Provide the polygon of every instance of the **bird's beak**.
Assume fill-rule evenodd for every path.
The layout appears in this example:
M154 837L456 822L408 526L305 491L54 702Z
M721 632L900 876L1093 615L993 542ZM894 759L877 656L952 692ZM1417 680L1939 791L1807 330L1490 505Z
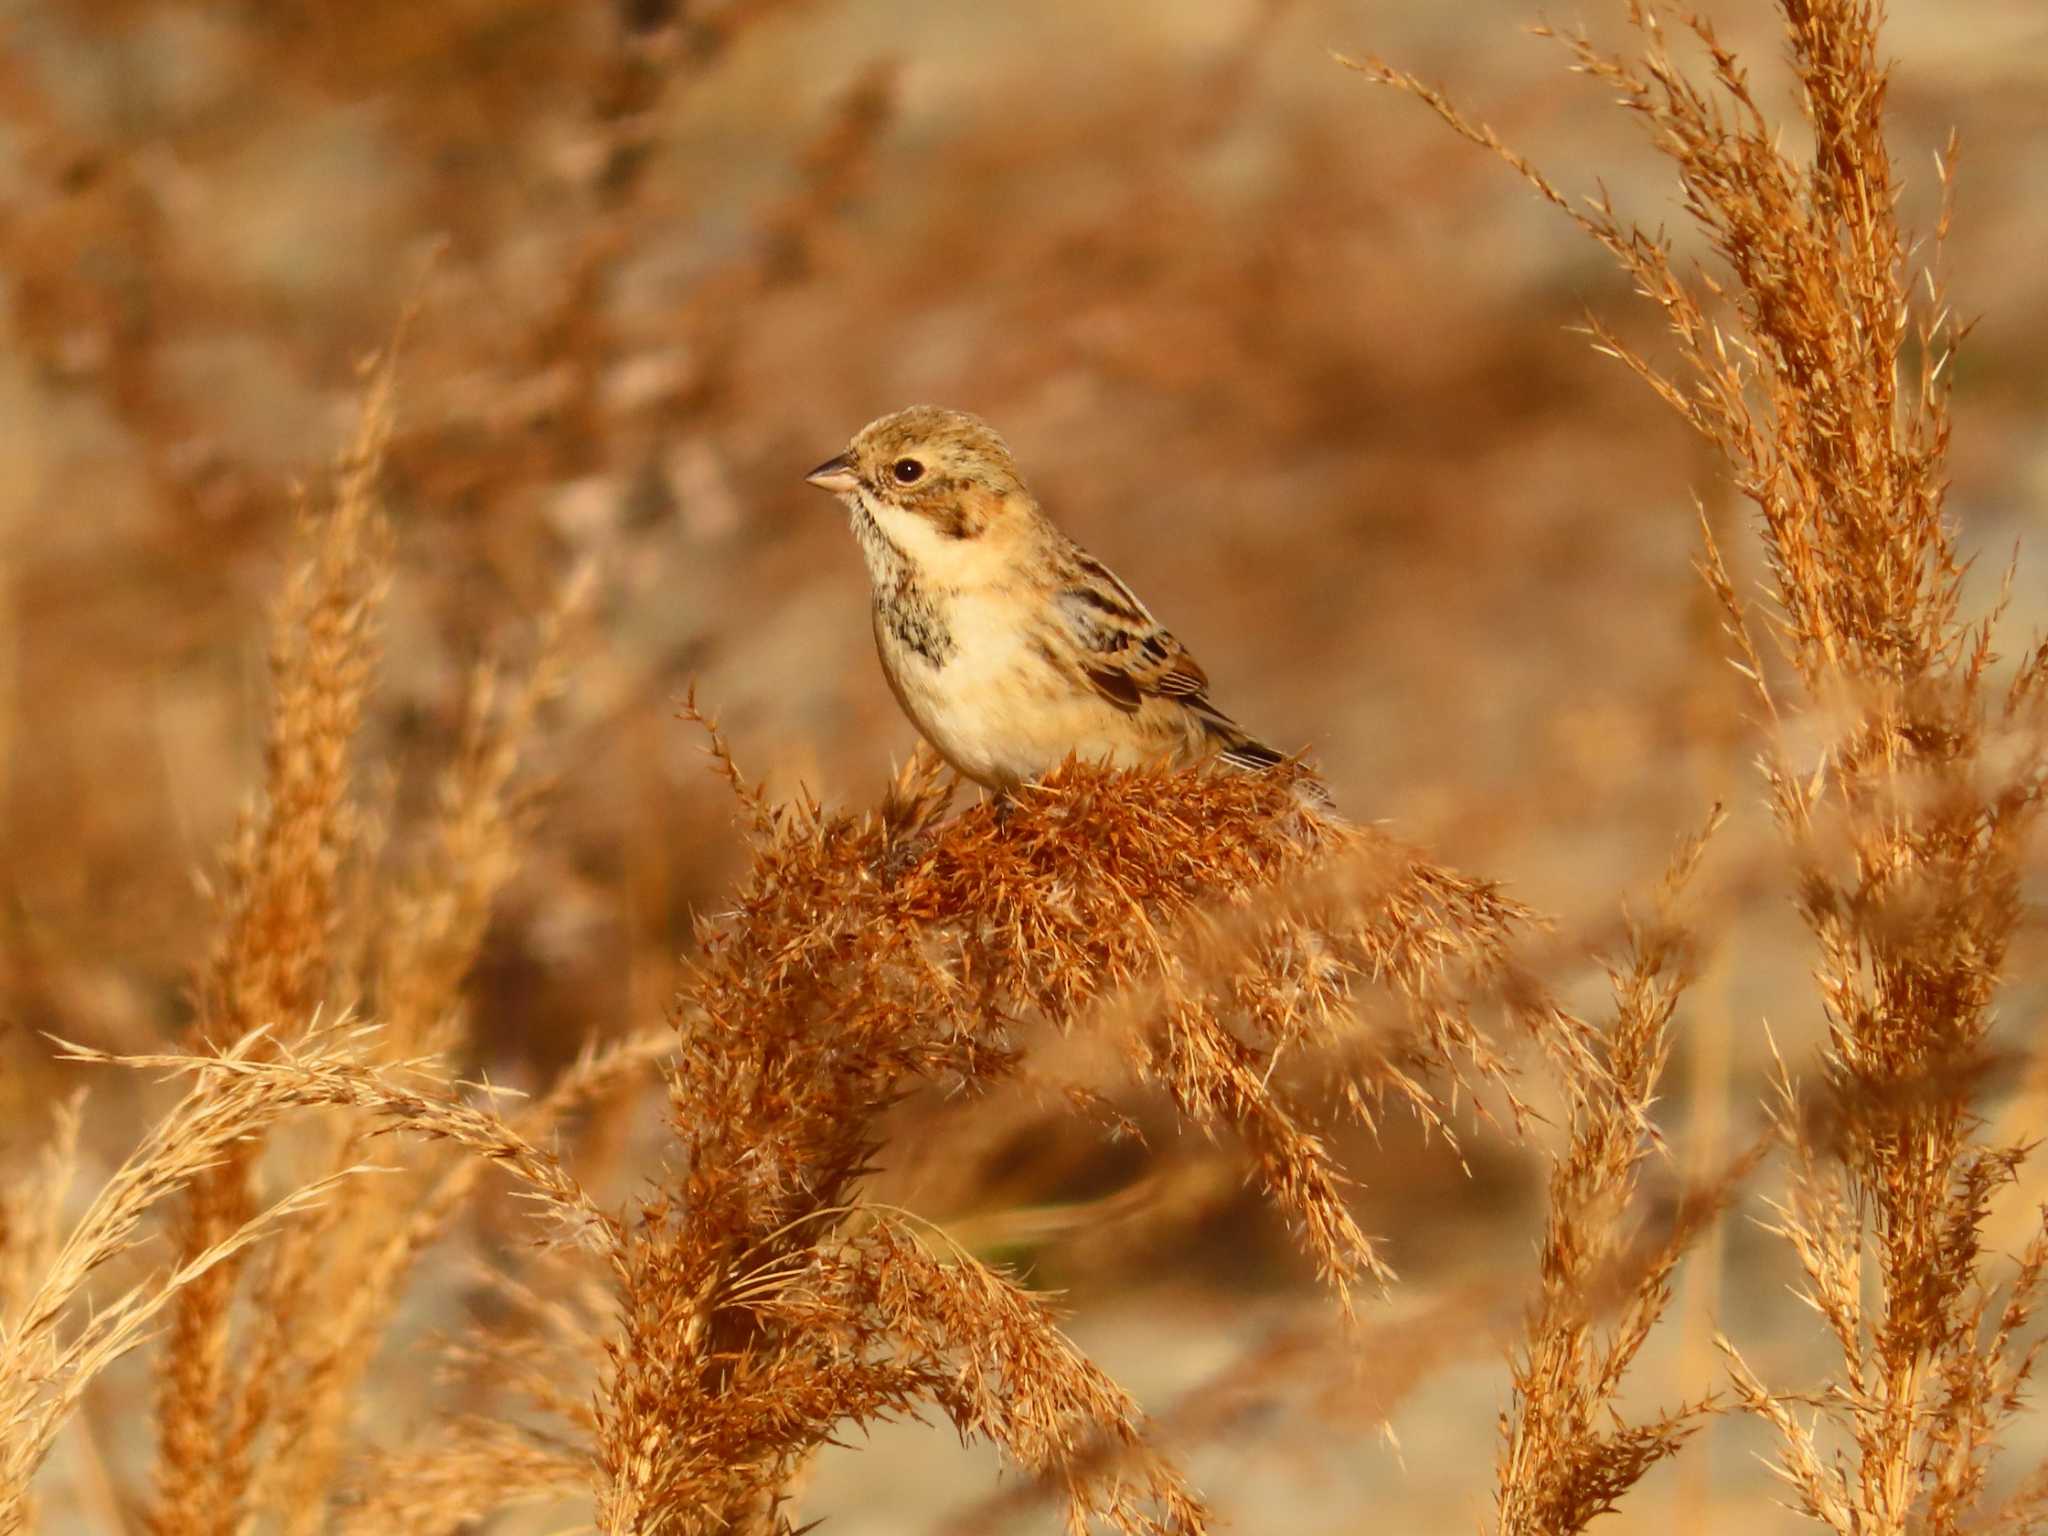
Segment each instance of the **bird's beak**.
M819 465L805 476L806 483L836 494L850 493L857 488L858 480L850 453L841 453Z

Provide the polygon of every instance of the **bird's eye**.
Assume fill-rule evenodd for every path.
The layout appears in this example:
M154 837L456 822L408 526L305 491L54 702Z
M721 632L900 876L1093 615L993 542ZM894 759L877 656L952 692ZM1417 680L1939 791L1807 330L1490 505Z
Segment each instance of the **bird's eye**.
M892 467L892 472L896 480L901 484L908 485L916 483L925 473L925 466L915 458L905 457L897 460Z

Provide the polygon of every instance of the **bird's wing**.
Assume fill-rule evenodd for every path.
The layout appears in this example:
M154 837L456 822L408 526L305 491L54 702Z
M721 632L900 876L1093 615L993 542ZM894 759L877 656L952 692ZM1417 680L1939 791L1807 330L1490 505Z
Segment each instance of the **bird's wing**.
M1136 712L1148 695L1202 702L1207 686L1206 675L1183 645L1154 619L1147 609L1113 573L1085 553L1075 552L1068 580L1058 590L1055 605L1073 643L1075 660L1090 684L1108 701L1129 712Z
M1286 758L1249 735L1207 699L1207 676L1181 642L1159 624L1126 585L1098 561L1075 548L1067 579L1058 590L1056 603L1082 674L1100 695L1127 713L1135 713L1150 696L1177 702L1193 716L1223 762L1247 771L1268 768Z

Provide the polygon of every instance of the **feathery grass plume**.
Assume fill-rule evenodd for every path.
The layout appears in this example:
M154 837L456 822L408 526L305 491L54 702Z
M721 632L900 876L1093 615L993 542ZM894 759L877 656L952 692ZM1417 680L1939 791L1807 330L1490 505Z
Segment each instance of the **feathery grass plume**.
M23 1327L31 1290L54 1266L62 1231L62 1207L77 1170L83 1094L57 1105L48 1137L33 1169L0 1183L0 1359L8 1359ZM35 1509L27 1490L27 1472L17 1479L10 1472L0 1479L0 1512L0 1526L11 1518L27 1529L35 1524ZM7 1406L12 1366L0 1367L0 1428L12 1433L16 1423Z
M156 1124L133 1154L110 1176L7 1317L0 1344L0 1536L27 1531L29 1482L94 1377L144 1338L154 1320L187 1292L282 1222L317 1205L334 1183L326 1179L295 1190L266 1210L253 1213L201 1251L180 1253L175 1264L155 1270L111 1299L89 1297L87 1284L97 1272L141 1243L144 1220L163 1203L184 1193L293 1106L276 1082L258 1077L200 1082ZM302 1064L325 1065L353 1048L347 1040L323 1031L304 1040L296 1053ZM257 1030L222 1049L219 1062L247 1062L273 1042ZM73 1046L77 1059L111 1059ZM181 1065L194 1058L175 1057L162 1064Z
M268 1053L241 1050L179 1055L107 1053L67 1042L67 1059L195 1076L203 1082L259 1085L271 1101L290 1108L347 1107L362 1110L390 1128L459 1146L508 1173L544 1202L562 1238L602 1248L619 1226L580 1186L555 1155L531 1141L503 1113L461 1097L428 1058L386 1064L365 1060L364 1039L377 1031L367 1026L335 1035L339 1048L326 1048L326 1037L314 1036L315 1050L270 1038Z
M194 1132L172 1116L135 1160L161 1180L166 1140L202 1159L218 1156L221 1146L294 1110L340 1110L453 1150L464 1160L452 1166L436 1162L439 1178L381 1241L398 1259L382 1256L368 1268L373 1276L398 1267L434 1240L474 1186L469 1169L500 1168L534 1197L550 1244L619 1273L622 1229L541 1142L566 1111L616 1089L674 1043L672 1032L626 1039L585 1056L541 1099L510 1114L448 1082L435 1055L396 1060L377 1043L381 1030L366 1026L344 1032L323 1030L299 1042L279 1042L259 1033L219 1053L119 1055L67 1044L67 1059L198 1077L187 1103L258 1106L262 1118ZM590 1488L592 1416L587 1395L545 1389L531 1371L518 1382L530 1407L552 1415L581 1437L573 1441L503 1419L488 1425L463 1419L422 1450L373 1457L345 1501L321 1480L301 1490L311 1501L311 1516L276 1492L296 1483L260 1481L244 1521L267 1511L289 1524L322 1528L341 1512L344 1527L446 1532L521 1499ZM232 1253L251 1242L280 1217L306 1208L336 1185L337 1175L303 1187L235 1236ZM421 1501L381 1526L363 1526L366 1509L391 1512L384 1474L399 1478ZM517 1343L486 1335L471 1343L471 1351L501 1364L516 1355ZM279 1416L280 1437L301 1421L288 1405ZM301 1380L308 1362L290 1358L278 1362ZM585 1374L600 1350L593 1340L581 1351ZM323 1225L323 1256L335 1240L334 1223ZM362 1165L342 1173L393 1172L383 1165ZM192 1277L183 1269L166 1284L185 1285ZM380 1294L367 1304L374 1314L389 1301ZM339 1480L337 1467L326 1465L321 1477ZM141 1213L126 1216L131 1233ZM66 1412L82 1383L64 1399Z
M274 1454L267 1458L251 1493L252 1507L272 1511L288 1529L319 1529L341 1494L344 1472L342 1435L377 1339L389 1324L408 1275L424 1253L443 1238L471 1199L490 1161L470 1154L476 1148L450 1140L445 1151L425 1158L424 1178L405 1178L412 1200L387 1204L388 1225L380 1229L365 1220L357 1237L367 1248L350 1270L361 1277L353 1290L326 1289L335 1309L312 1342L295 1349L289 1363L302 1389L285 1395L275 1411ZM652 1076L651 1068L673 1050L673 1034L653 1029L586 1053L539 1098L504 1115L510 1135L535 1146L546 1142L567 1115ZM349 1470L347 1480L375 1491L411 1472L451 1496L460 1482L449 1469L432 1466L439 1450L424 1450L392 1459L364 1446L352 1462L368 1458L377 1475ZM479 1518L513 1500L513 1485L485 1481L460 1519ZM473 1453L476 1435L466 1430L455 1437L455 1460ZM536 1440L520 1463L530 1467L549 1442ZM565 1405L550 1397L536 1406L559 1415ZM581 1487L587 1484L587 1451L577 1464ZM484 1440L503 1450L503 1434L493 1431ZM333 1240L320 1250L332 1261ZM346 1502L360 1513L361 1499Z
M1924 269L1897 222L1898 190L1882 131L1888 72L1879 62L1880 7L1870 0L1780 0L1812 159L1797 160L1757 103L1741 64L1700 17L1630 0L1638 53L1607 53L1582 35L1565 38L1576 68L1617 93L1679 173L1685 204L1726 274L1681 273L1667 243L1622 220L1602 198L1575 205L1495 135L1410 74L1375 61L1354 66L1426 102L1459 133L1499 154L1609 252L1666 315L1683 370L1669 373L1595 325L1596 337L1726 458L1737 488L1753 504L1772 578L1771 628L1791 681L1774 686L1710 529L1702 562L1768 731L1763 765L1778 825L1799 870L1798 908L1818 947L1827 1135L1781 1108L1796 1171L1781 1223L1843 1358L1812 1426L1735 1358L1738 1396L1780 1431L1782 1470L1807 1515L1842 1532L1956 1531L1973 1514L1999 1430L2010 1418L2033 1357L1988 1316L2025 1318L2039 1288L2041 1241L2029 1244L2001 1305L1979 1235L1987 1200L2024 1153L1983 1141L1979 1104L1992 1002L2020 914L2019 855L2039 813L2047 731L2032 705L2048 663L2037 649L2001 702L1987 696L1996 613L1973 625L1959 615L1963 562L1943 510L1950 356L1959 338L1935 266L1950 221L1948 156L1936 161L1944 200ZM1666 17L1705 51L1704 83L1673 58ZM1866 1307L1857 1276L1874 1272L1878 1301ZM1817 749L1795 761L1794 723Z
M545 622L529 677L503 697L493 667L480 668L471 688L459 754L443 775L429 852L389 896L361 870L343 879L360 815L349 794L349 754L374 669L376 616L389 573L389 540L374 485L393 423L390 357L374 369L355 442L342 462L332 510L307 528L315 548L280 600L271 648L276 695L262 806L247 818L230 864L223 929L202 992L199 1037L218 1046L352 995L370 998L387 1027L350 1037L386 1064L451 1052L462 1042L458 991L477 954L495 900L514 870L533 814L534 786L520 778L521 755L562 675L562 633L590 592L590 570L578 572ZM181 1290L162 1363L160 1490L152 1521L158 1532L230 1531L264 1510L289 1532L315 1531L324 1520L356 1388L413 1263L459 1211L485 1165L474 1158L434 1151L378 1180L348 1180L307 1219L283 1228L256 1273L243 1339L230 1324L238 1264L213 1263ZM212 1250L247 1217L249 1171L262 1143L243 1139L194 1181L179 1239L188 1256ZM525 1130L544 1135L563 1111L638 1076L656 1053L646 1038L587 1059L520 1121ZM323 1186L374 1158L367 1112L323 1116L310 1180ZM349 975L333 934L345 918L375 936L373 976Z
M1203 1516L1175 1473L1147 1447L1130 1401L1064 1342L1039 1303L981 1265L923 1258L901 1223L859 1200L885 1108L920 1085L966 1090L1013 1074L1035 1029L1078 1029L1120 989L1162 989L1119 1011L1123 1049L1137 1078L1163 1087L1192 1123L1237 1134L1339 1297L1387 1270L1349 1211L1343 1171L1275 1077L1284 1054L1344 1043L1356 1030L1354 998L1378 985L1405 1001L1412 1032L1359 1090L1362 1105L1383 1089L1431 1103L1413 1068L1426 1056L1442 1081L1507 1073L1468 1013L1464 988L1500 969L1520 911L1489 888L1428 865L1374 833L1330 822L1306 806L1290 777L1062 768L1006 805L983 804L941 820L950 789L930 757L914 759L877 813L830 816L808 800L776 808L743 782L714 729L711 744L752 825L754 868L727 916L709 928L685 986L669 1097L681 1153L674 1182L626 1227L622 1315L600 1418L600 1526L609 1531L784 1530L781 1493L809 1453L842 1425L936 1401L965 1433L984 1434L1035 1476L1064 1485L1075 1530L1094 1518L1122 1531L1199 1530ZM1349 863L1345 901L1289 892L1288 881Z
M246 815L227 862L220 932L199 989L195 1040L220 1048L268 1027L298 1028L330 999L330 947L337 921L336 890L358 828L349 761L377 661L377 622L389 580L391 543L377 484L394 417L391 350L372 369L353 442L338 464L331 505L303 519L309 554L288 580L274 618L269 665L274 692L260 805ZM158 1536L229 1536L248 1474L246 1434L237 1433L228 1369L230 1314L240 1266L227 1261L180 1291L159 1369L159 1466L151 1526ZM178 1241L186 1262L216 1246L250 1216L249 1172L260 1145L254 1139L237 1145L190 1186Z
M1643 1165L1662 1145L1649 1115L1669 1052L1672 1015L1692 975L1692 935L1678 923L1675 906L1721 816L1718 808L1703 832L1683 842L1657 892L1651 921L1629 923L1629 953L1607 967L1616 1009L1602 1041L1602 1070L1573 1106L1566 1149L1552 1163L1539 1295L1528 1313L1525 1338L1512 1354L1513 1402L1503 1415L1497 1496L1498 1530L1520 1536L1578 1532L1609 1511L1657 1461L1675 1455L1710 1407L1691 1403L1644 1423L1624 1423L1613 1408L1622 1380L1670 1301L1670 1279L1687 1245L1717 1212L1734 1183L1690 1212L1662 1240L1646 1242L1635 1211ZM1618 1315L1604 1331L1596 1329L1605 1291L1619 1282ZM1626 1262L1637 1247L1646 1251L1632 1266Z
M220 931L201 985L196 1034L211 1045L225 1045L286 1015L306 1016L326 1000L336 884L356 832L350 757L378 659L380 610L390 580L391 536L377 484L394 421L395 358L390 349L372 365L353 440L338 463L331 503L319 511L302 507L301 536L310 547L302 563L291 572L273 617L269 660L273 695L260 802L244 819L228 858Z
M276 1515L288 1532L313 1531L322 1520L354 1391L398 1302L413 1260L434 1240L483 1169L477 1160L441 1149L409 1157L392 1178L354 1183L326 1208L321 1223L301 1225L272 1246L254 1293L255 1335L238 1378L232 1439L244 1467L259 1436L268 1435L253 1488L232 1490ZM544 618L530 674L501 702L496 667L481 665L472 681L460 749L439 784L438 811L425 855L389 896L368 892L388 916L377 937L370 998L383 1027L373 1039L379 1059L393 1061L424 1054L447 1062L464 1041L459 991L478 954L496 900L514 873L534 812L535 789L520 778L521 755L536 732L541 707L560 687L562 632L587 599L592 577L587 567L571 578L554 610ZM323 1122L330 1166L365 1158L374 1125L365 1117L333 1116Z
M76 1175L84 1096L75 1095L55 1108L48 1137L42 1145L32 1173L0 1183L0 1326L15 1327L36 1278L50 1271L60 1237L63 1200Z
M441 774L429 847L392 902L393 920L381 935L376 956L375 998L379 1017L389 1032L384 1045L396 1055L448 1049L462 1033L457 1023L462 985L475 963L496 903L518 867L521 849L537 817L541 785L523 771L523 757L540 728L541 712L566 684L565 634L586 609L595 586L595 569L586 563L571 574L552 607L541 619L531 667L508 697L502 697L498 666L487 662L478 667L471 682L457 757Z
M826 817L808 803L771 814L756 801L756 872L728 929L710 934L691 996L711 1027L750 1014L834 1011L844 1018L919 1021L916 1033L880 1036L876 1048L922 1052L876 1065L925 1077L997 1078L1014 1070L1025 1023L1102 1032L1114 1038L1138 1080L1162 1087L1195 1125L1238 1134L1340 1299L1362 1278L1385 1278L1386 1266L1344 1207L1344 1177L1284 1089L1288 1059L1343 1062L1342 1092L1365 1120L1390 1092L1439 1126L1449 1111L1422 1073L1455 1087L1484 1082L1512 1091L1509 1067L1471 1017L1472 996L1513 982L1508 1001L1527 1026L1570 1039L1548 1002L1510 972L1509 939L1527 915L1493 887L1429 864L1379 833L1328 820L1303 805L1285 774L1233 778L1154 771L1106 775L1075 764L1022 791L1012 806L980 805L935 826L946 791L930 758L909 764L890 803L871 824ZM1401 1006L1403 1028L1362 1028L1358 1011L1381 992Z

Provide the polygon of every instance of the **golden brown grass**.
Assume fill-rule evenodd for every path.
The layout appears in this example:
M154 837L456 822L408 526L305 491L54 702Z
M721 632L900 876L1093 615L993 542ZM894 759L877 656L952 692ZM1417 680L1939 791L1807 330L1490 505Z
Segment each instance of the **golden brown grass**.
M1036 1031L1107 1028L1139 1081L1156 1085L1202 1131L1232 1133L1347 1308L1358 1281L1390 1276L1345 1204L1345 1177L1277 1073L1283 1053L1341 1071L1344 1097L1368 1117L1388 1094L1441 1121L1450 1084L1508 1072L1470 1013L1471 993L1500 983L1517 910L1494 893L1308 808L1291 779L1062 771L1011 804L944 815L951 787L921 758L878 813L832 817L808 802L776 810L741 788L756 844L754 877L707 939L683 991L668 1089L675 1146L670 1182L623 1217L607 1213L524 1132L644 1052L615 1051L521 1116L464 1100L430 1051L400 1059L386 1032L315 1026L301 1038L257 1032L198 1055L120 1057L133 1066L196 1074L195 1103L246 1101L269 1118L309 1106L357 1111L342 1147L359 1154L369 1124L394 1125L507 1170L534 1192L614 1290L594 1411L555 1390L540 1403L569 1419L537 1438L501 1421L457 1433L435 1456L407 1453L402 1485L434 1493L387 1517L402 1529L447 1529L588 1468L600 1526L610 1531L780 1530L783 1494L807 1456L847 1426L933 1404L1067 1498L1076 1530L1093 1519L1125 1531L1199 1531L1202 1506L1145 1435L1136 1405L1061 1335L1044 1300L896 1210L860 1199L883 1112L914 1087L979 1092L1014 1071ZM288 1524L317 1528L333 1469L334 1410L390 1301L393 1266L436 1232L452 1179L416 1210L337 1193L350 1165L313 1184L327 1208L278 1245L256 1291L264 1311L228 1455L244 1466L255 1438L270 1431L286 1468L232 1490ZM1351 1005L1373 987L1399 1002L1394 1020L1364 1021ZM315 1277L308 1233L339 1251ZM1548 1029L1555 1012L1526 1002L1516 1011Z
M1130 1401L1058 1336L1042 1303L960 1251L925 1252L918 1227L858 1199L883 1112L913 1087L977 1093L1015 1072L1037 1031L1106 1027L1138 1082L1158 1085L1197 1129L1232 1133L1341 1301L1387 1270L1346 1206L1344 1174L1275 1074L1283 1055L1341 1060L1346 1092L1365 1115L1389 1092L1437 1115L1443 1084L1506 1070L1470 1015L1466 990L1498 971L1517 912L1492 892L1305 808L1290 779L1060 771L1009 806L982 805L942 819L951 788L920 758L877 813L835 817L808 803L774 809L743 788L755 842L754 873L685 984L670 1090L677 1181L631 1223L622 1260L625 1321L600 1422L601 1522L609 1529L771 1528L778 1496L804 1458L842 1426L928 1401L1066 1495L1075 1528L1093 1517L1125 1531L1199 1529L1202 1517L1176 1474L1145 1445ZM1261 902L1261 894L1319 868L1339 871L1362 901ZM1374 985L1402 1003L1400 1023L1362 1032L1351 1002ZM1122 988L1125 1005L1103 1014L1100 1001Z
M1798 908L1813 938L1827 1035L1818 1066L1825 1112L1809 1115L1786 1080L1777 1123L1793 1154L1792 1186L1776 1228L1795 1249L1810 1301L1840 1347L1841 1371L1817 1394L1772 1390L1729 1343L1736 1398L1779 1431L1780 1470L1804 1514L1841 1532L1980 1529L1990 1457L2021 1405L2033 1354L2023 1332L2037 1298L2048 1234L2037 1232L2002 1285L1978 1237L1994 1191L2012 1179L2027 1150L1979 1138L1992 1003L2022 911L2021 857L2041 804L2044 741L2034 709L2045 653L2027 656L2004 691L1992 688L1993 622L1961 616L1963 561L1944 504L1952 352L1959 338L1936 268L1949 225L1947 161L1936 164L1945 200L1922 266L1898 221L1898 193L1883 130L1888 73L1879 56L1880 7L1863 0L1784 0L1782 10L1812 158L1796 159L1707 20L1667 6L1629 3L1641 50L1619 54L1567 35L1574 68L1617 94L1679 174L1687 211L1717 258L1714 270L1684 270L1667 241L1621 219L1602 196L1581 204L1415 76L1374 61L1356 67L1427 102L1456 131L1497 153L1610 253L1666 318L1682 372L1674 375L1596 324L1595 337L1725 457L1736 489L1752 503L1771 579L1769 627L1783 668L1770 666L1711 531L1701 561L1754 694L1772 808L1798 876ZM1704 53L1704 82L1678 62L1672 31ZM1532 1484L1532 1468L1508 1465L1503 1508ZM2032 1518L2024 1503L1996 1516L2002 1528Z
M376 662L378 615L388 577L389 535L376 485L393 418L392 375L388 361L376 374L352 449L339 467L332 508L317 522L311 557L289 579L274 621L270 663L274 700L261 803L246 815L222 876L220 935L202 978L193 1027L194 1040L220 1049L263 1029L288 1028L344 1001L332 995L331 948L338 923L337 892L360 831L349 760ZM229 1385L230 1313L241 1266L228 1259L197 1275L174 1299L170 1346L161 1354L158 1491L150 1523L160 1533L231 1531L250 1475L249 1425L273 1383L269 1360L239 1393ZM250 1218L252 1169L262 1142L253 1136L236 1141L190 1185L176 1240L182 1263L190 1265Z
M589 127L605 171L586 188L591 231L535 344L566 367L522 448L461 463L395 404L400 362L373 369L355 441L307 518L274 623L261 785L215 883L216 927L176 1049L63 1044L57 1059L166 1080L173 1094L97 1187L74 1193L95 1099L59 1101L41 1145L0 1181L0 1536L60 1528L36 1503L61 1438L97 1435L90 1399L124 1354L144 1348L156 1391L120 1427L156 1441L149 1489L123 1472L112 1516L166 1535L485 1530L530 1504L613 1535L790 1534L817 1455L876 1423L928 1413L999 1450L1019 1485L962 1518L969 1529L1055 1501L1069 1530L1194 1535L1221 1523L1184 1460L1219 1439L1256 1446L1294 1411L1348 1434L1385 1422L1435 1370L1505 1340L1494 1522L1511 1533L1572 1532L1648 1498L1640 1484L1729 1408L1766 1425L1797 1510L1841 1533L2039 1529L2048 1479L2001 1473L1994 1453L2025 1411L2048 1234L2037 1230L2003 1280L1979 1232L2026 1153L1986 1136L1992 1011L2024 913L2023 857L2040 796L2048 647L1997 681L1990 624L1962 616L1963 557L1943 510L1953 324L1899 224L1874 6L1783 0L1811 156L1795 155L1705 21L1632 3L1632 52L1565 37L1575 67L1621 98L1677 172L1712 262L1696 270L1600 199L1581 205L1412 73L1360 65L1499 154L1606 249L1669 323L1675 365L1596 320L1595 335L1717 452L1756 516L1769 613L1739 596L1740 556L1709 532L1700 563L1750 691L1769 801L1812 952L1825 1031L1816 1060L1782 1067L1767 1138L1691 1188L1673 1188L1660 1092L1713 903L1680 898L1711 845L1688 837L1644 915L1621 919L1597 1026L1559 1001L1582 958L1497 887L1305 802L1295 778L1065 767L1004 803L967 804L921 754L870 810L766 795L705 725L737 810L745 872L698 927L667 1023L585 1010L578 1053L524 1098L493 1087L471 987L523 864L550 838L546 750L595 578L580 567L540 622L525 665L471 668L450 760L423 793L372 776L381 646L397 583L389 499L482 496L541 465L577 471L609 425L595 304L656 194L650 122L777 4L731 6L702 22L626 7ZM1177 1402L1142 1403L1072 1340L1033 1247L1138 1210L1150 1235L1214 1209L1220 1166L1321 1279L1329 1321L1274 1328ZM1821 1383L1776 1385L1747 1341L1726 1342L1727 1388L1695 1401L1640 1379L1692 1241L1751 1189L1766 1146L1783 1151L1789 1184L1767 1209L1840 1362ZM1504 1158L1539 1139L1550 1159L1536 1256L1386 1320L1395 1244L1360 1215L1395 1124ZM662 399L706 417L732 382L750 316L832 256L836 220L895 109L893 75L871 66L843 93L795 178L673 322L693 357ZM972 1211L957 1223L878 1195L878 1172L945 1154L957 1105L1033 1134L1051 1119L1140 1172L1040 1211ZM1237 100L1274 7L1218 76ZM657 1063L666 1092L658 1125L635 1119ZM402 1436L379 1426L396 1395L414 1414Z
M1323 1088L1369 1125L1390 1097L1448 1133L1454 1089L1492 1087L1520 1113L1507 1059L1472 1010L1506 994L1511 1018L1569 1054L1564 1017L1509 969L1509 941L1524 915L1495 892L1311 807L1291 774L1229 778L1068 768L1010 802L946 814L953 787L919 757L876 813L833 816L811 801L775 808L746 786L712 732L753 841L753 872L726 919L707 926L680 995L669 1067L670 1173L624 1214L605 1209L534 1139L653 1054L638 1038L581 1061L530 1108L510 1112L459 1087L460 988L527 821L516 785L517 749L553 683L553 642L502 713L480 680L462 755L444 778L426 859L391 890L349 875L350 747L371 670L369 600L381 583L375 488L391 410L389 368L379 371L331 513L308 524L315 558L284 606L265 799L227 872L225 931L199 1017L214 1024L187 1054L67 1054L193 1077L196 1083L61 1251L49 1252L49 1195L34 1193L19 1267L49 1263L10 1329L9 1530L25 1525L28 1481L87 1382L165 1308L156 1530L322 1529L338 1515L351 1408L410 1265L460 1210L480 1169L498 1166L543 1202L554 1241L583 1253L616 1316L580 1334L594 1399L564 1391L558 1370L523 1369L517 1336L464 1346L554 1422L458 1419L441 1443L348 1469L349 1485L412 1490L402 1507L374 1499L384 1529L450 1530L519 1499L584 1486L606 1531L782 1530L787 1490L809 1455L847 1427L933 1405L1067 1500L1072 1525L1159 1532L1204 1530L1207 1516L1124 1392L1062 1337L1046 1300L900 1210L861 1198L885 1112L912 1090L981 1093L1015 1073L1037 1039L1090 1031L1201 1133L1232 1136L1348 1313L1359 1284L1392 1277L1348 1206L1348 1178L1313 1119ZM130 1252L146 1213L182 1197L175 1263L116 1306L75 1321L87 1275ZM300 1182L267 1212L253 1212L264 1133L287 1113L318 1110ZM353 925L370 932L361 977L335 974L336 934ZM376 1156L380 1128L424 1139L396 1164ZM1075 1104L1102 1110L1102 1085L1072 1083ZM238 1259L281 1227L246 1277ZM343 1022L352 1005L380 1018L374 1029Z

